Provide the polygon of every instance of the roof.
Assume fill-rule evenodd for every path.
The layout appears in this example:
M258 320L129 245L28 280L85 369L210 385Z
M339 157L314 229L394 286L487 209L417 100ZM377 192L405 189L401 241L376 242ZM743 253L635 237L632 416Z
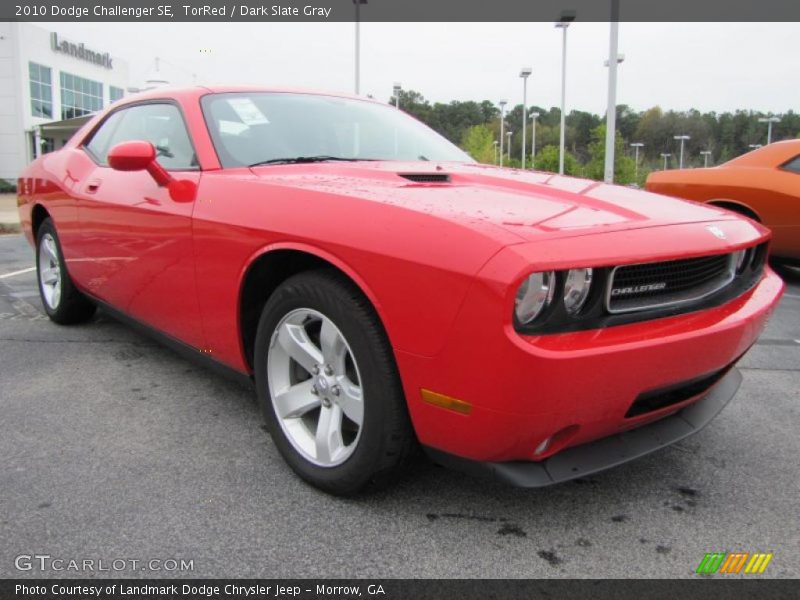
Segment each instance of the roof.
M197 97L208 94L235 93L241 92L262 93L285 93L308 94L331 96L385 104L384 102L362 96L336 91L329 91L313 89L272 86L242 85L208 85L204 86L168 86L158 87L125 96L119 103L127 103L141 100L161 98L173 96L192 96Z
M774 142L737 157L719 166L726 167L748 167L777 166L799 155L800 155L800 139Z
M37 126L42 137L47 137L62 136L65 134L72 134L79 129L94 117L96 113L91 113L86 115L69 119L44 123Z

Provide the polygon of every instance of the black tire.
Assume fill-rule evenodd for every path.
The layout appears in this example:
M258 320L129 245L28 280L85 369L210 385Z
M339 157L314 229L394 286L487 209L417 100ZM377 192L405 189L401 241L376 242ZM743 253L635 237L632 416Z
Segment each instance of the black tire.
M40 296L44 310L50 319L56 323L65 325L83 322L91 318L95 312L96 308L94 304L75 287L67 271L60 242L54 224L50 218L46 218L38 228L36 240L36 258L37 280ZM57 261L51 261L52 267L57 268L60 279L60 296L57 301L49 300L45 292L42 273L42 261L43 241L47 235L52 239L56 249Z
M276 289L264 307L259 323L255 343L255 377L258 395L269 431L280 453L292 469L305 481L329 493L337 495L349 495L359 492L367 485L391 481L415 448L416 441L408 414L405 398L391 348L384 330L371 304L353 284L333 271L319 270L304 272L289 278ZM298 309L309 309L320 313L334 323L344 337L358 366L363 394L363 418L356 447L344 462L335 466L318 466L304 457L287 438L273 406L268 379L268 360L273 334L285 316Z

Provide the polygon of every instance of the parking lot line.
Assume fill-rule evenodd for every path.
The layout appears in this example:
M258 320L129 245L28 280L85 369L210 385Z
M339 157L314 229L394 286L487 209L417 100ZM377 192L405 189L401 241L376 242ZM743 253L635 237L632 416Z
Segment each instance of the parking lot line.
M28 268L0 275L0 279L10 278L11 277L31 272L36 270L36 266Z

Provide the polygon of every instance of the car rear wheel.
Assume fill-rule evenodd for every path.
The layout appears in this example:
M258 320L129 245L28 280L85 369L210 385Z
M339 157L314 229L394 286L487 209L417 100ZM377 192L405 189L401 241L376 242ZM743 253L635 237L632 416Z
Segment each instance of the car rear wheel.
M331 272L315 271L293 276L280 285L267 302L261 317L256 338L255 371L259 397L271 435L283 457L296 473L312 484L331 493L343 495L355 493L371 482L388 479L409 454L414 442L401 385L388 340L371 305L351 283Z
M60 324L70 324L85 321L93 315L96 309L93 303L77 290L67 272L59 239L51 219L47 218L41 224L37 233L36 256L37 276L41 300L46 313L51 320Z

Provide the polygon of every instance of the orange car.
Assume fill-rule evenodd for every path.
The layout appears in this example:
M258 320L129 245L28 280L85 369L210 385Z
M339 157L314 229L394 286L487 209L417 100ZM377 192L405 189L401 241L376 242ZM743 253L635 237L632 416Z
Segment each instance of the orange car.
M800 263L800 139L773 143L738 157L717 167L659 171L650 174L645 185L649 191L720 206L742 214L762 223L773 230L771 249L772 257Z

